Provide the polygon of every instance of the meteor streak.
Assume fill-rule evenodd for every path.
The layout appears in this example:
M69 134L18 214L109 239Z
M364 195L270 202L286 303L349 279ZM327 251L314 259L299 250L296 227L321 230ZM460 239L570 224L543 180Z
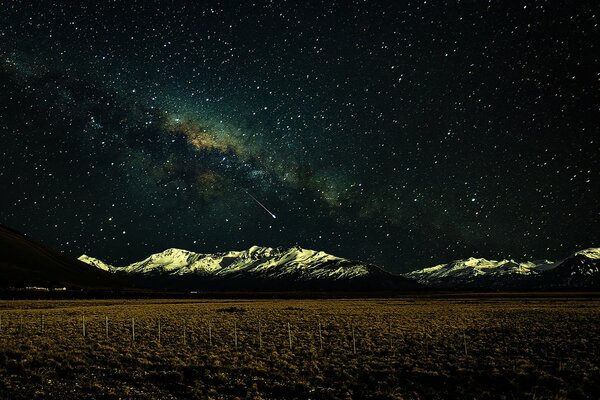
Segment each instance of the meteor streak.
M272 212L257 199L248 192L246 190L246 193L268 213L272 216L272 218L276 219L276 215L272 213Z

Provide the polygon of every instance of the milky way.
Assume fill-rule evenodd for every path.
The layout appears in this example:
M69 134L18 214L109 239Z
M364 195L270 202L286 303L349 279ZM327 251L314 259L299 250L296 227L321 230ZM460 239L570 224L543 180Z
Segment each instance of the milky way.
M59 2L8 3L0 16L0 221L76 256L84 252L118 265L173 246L204 253L246 248L253 245L306 247L379 264L391 271L401 271L468 256L527 259L563 255L600 243L599 93L598 8L594 1L565 5L539 1L516 2L509 5L424 2L336 2L310 3L277 1L251 4L146 2ZM271 218L248 194L265 204L278 218Z

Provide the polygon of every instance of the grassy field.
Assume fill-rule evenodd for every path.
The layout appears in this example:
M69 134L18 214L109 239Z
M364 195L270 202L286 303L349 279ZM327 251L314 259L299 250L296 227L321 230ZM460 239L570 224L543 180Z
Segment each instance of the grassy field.
M339 300L233 300L171 301L165 300L0 301L0 398L15 399L156 398L221 398L260 399L283 398L342 399L524 398L535 399L600 398L600 302L597 298L551 297L550 298L473 297Z

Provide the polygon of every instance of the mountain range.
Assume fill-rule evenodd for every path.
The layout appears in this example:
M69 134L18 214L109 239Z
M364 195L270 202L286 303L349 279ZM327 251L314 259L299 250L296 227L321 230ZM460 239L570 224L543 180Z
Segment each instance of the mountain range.
M143 260L123 267L115 267L83 254L79 259L98 268L123 277L128 277L145 286L175 289L218 289L245 290L286 288L290 289L383 290L419 289L415 282L424 288L450 290L535 290L600 288L600 247L579 251L564 259L555 262L546 260L537 261L493 260L472 257L413 271L399 276L391 274L373 265L341 258L323 252L294 247L286 249L254 246L247 250L208 254L202 254L180 249L170 249L154 254Z
M468 258L413 271L402 275L410 278L430 288L472 290L476 289L493 290L526 290L578 288L600 288L600 248L590 248L575 253L564 259L554 262L546 260L521 262L510 260L489 260L482 258Z
M181 249L172 248L152 255L143 260L126 266L116 267L86 255L79 256L79 260L146 287L185 290L362 290L415 290L423 287L413 280L389 273L376 266L358 261L353 261L331 255L324 252L305 249L297 246L290 248L277 248L254 246L246 250L207 254L203 254Z
M581 250L559 261L526 261L504 260L498 261L472 257L396 275L371 264L342 258L322 252L299 247L277 248L254 246L245 250L206 254L172 248L125 266L114 266L84 254L76 260L11 228L0 225L0 288L21 288L30 286L108 289L145 288L164 290L205 291L301 291L305 290L328 291L383 291L396 293L421 290L529 290L600 289L600 247Z

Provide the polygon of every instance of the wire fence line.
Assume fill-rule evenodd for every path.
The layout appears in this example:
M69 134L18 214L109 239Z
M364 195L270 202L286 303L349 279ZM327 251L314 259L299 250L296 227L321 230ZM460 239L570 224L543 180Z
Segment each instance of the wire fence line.
M69 340L75 346L83 342L99 342L135 346L149 345L164 346L182 346L217 349L227 347L239 350L253 348L262 350L277 349L288 349L293 352L308 347L323 350L343 350L355 354L363 352L392 352L410 348L420 348L425 354L430 351L436 336L442 335L447 339L455 338L453 347L459 347L467 356L470 343L468 330L459 324L446 326L441 330L436 325L424 326L420 330L404 329L402 320L373 321L366 317L307 316L299 315L286 319L261 318L256 316L246 318L242 315L180 317L167 316L76 314L61 315L57 313L25 313L13 311L9 313L0 313L0 340L13 340L42 338L52 340Z

